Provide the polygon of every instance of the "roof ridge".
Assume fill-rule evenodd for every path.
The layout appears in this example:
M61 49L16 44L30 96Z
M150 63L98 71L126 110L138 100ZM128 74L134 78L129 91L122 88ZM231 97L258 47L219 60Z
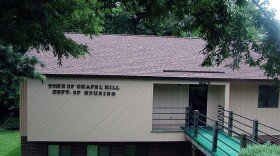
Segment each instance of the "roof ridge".
M202 39L204 38L190 37L185 37L171 36L164 36L150 35L141 35L127 34L114 34L102 33L102 35L109 35L124 36L128 36L143 37L150 37L165 38L177 38L182 39L180 38L185 39Z
M165 36L149 35L142 35L126 34L113 34L105 33L101 33L100 36L104 35L107 36L107 35L110 36L126 36L141 37L150 37L165 38L171 38L186 39L202 39L203 41L203 38L193 37L186 37L170 36ZM86 35L78 32L77 32L64 32L67 34L73 34Z

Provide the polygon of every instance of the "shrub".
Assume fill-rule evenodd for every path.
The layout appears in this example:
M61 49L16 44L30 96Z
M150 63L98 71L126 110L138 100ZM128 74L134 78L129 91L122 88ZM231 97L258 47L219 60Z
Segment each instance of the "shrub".
M240 156L279 156L280 154L280 146L271 145L267 144L263 144L265 145L260 145L248 146L248 147L241 150Z
M4 125L3 125L5 129L10 130L18 130L19 128L19 118L17 118L9 117L4 123Z

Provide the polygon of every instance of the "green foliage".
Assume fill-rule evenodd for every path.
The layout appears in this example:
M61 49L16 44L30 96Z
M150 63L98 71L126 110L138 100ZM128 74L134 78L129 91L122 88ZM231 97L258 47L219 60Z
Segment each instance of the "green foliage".
M179 36L193 36L192 33L203 38L207 43L205 48L202 52L206 55L205 59L202 64L202 66L218 66L227 59L227 65L234 70L239 68L239 63L245 63L251 66L256 66L264 70L264 72L268 77L277 78L280 76L280 64L278 63L280 60L280 27L279 22L274 18L275 14L268 7L268 0L261 1L259 0L239 0L235 1L229 0L192 0L186 1L152 0L133 1L132 6L130 1L122 0L123 4L126 6L131 6L129 10L135 10L134 14L139 22L144 21L146 23L159 25L165 25L165 22L173 18L172 22L179 21L180 25L176 25L172 27L172 35L176 34ZM251 54L253 50L258 54ZM135 8L142 8L140 9L133 9Z
M101 3L96 0L62 0L58 1L54 0L46 1L28 0L16 1L4 0L0 2L1 9L0 12L0 18L1 22L0 27L0 76L0 100L0 118L3 118L8 115L13 115L18 116L19 84L25 77L44 79L44 76L35 70L35 65L42 65L36 58L25 55L28 49L53 50L54 55L58 57L59 64L62 57L67 57L69 56L78 57L88 52L87 46L79 44L68 38L64 34L65 32L74 30L85 34L96 35L102 30L103 14L101 11Z
M15 51L13 47L9 46L5 47L0 45L0 60L1 58L0 67L0 71L1 75L4 75L0 78L1 82L5 82L13 78L19 78L23 79L25 77L44 79L44 76L39 74L38 73L35 69L36 64L37 65L44 66L41 62L38 61L36 57L25 55L25 52L19 51Z
M85 45L81 45L68 38L64 35L65 32L74 30L85 34L94 35L98 34L102 30L103 14L101 11L101 3L96 0L52 0L48 1L26 0L17 1L3 0L0 3L1 8L0 13L1 24L0 25L0 45L8 46L9 45L13 45L17 53L21 48L23 55L29 47L47 50L52 49L55 56L57 56L60 62L62 57L69 57L67 56L79 57L89 51Z
M192 23L193 19L188 16L184 16L184 18L180 19L173 13L169 13L163 18L158 18L151 20L144 18L145 10L143 7L140 7L133 2L129 2L125 3L125 5L119 2L111 2L110 8L106 8L105 17L104 33L119 34L124 34L147 35L170 36L182 36L180 37L189 36L195 36L196 33L191 35L188 28Z
M140 30L134 23L134 13L133 11L129 11L125 8L128 8L120 3L119 4L112 8L106 8L105 17L104 31L105 33L118 34L134 34L142 32L141 28L140 26Z
M260 145L250 146L241 150L240 156L279 156L280 154L280 147L278 146L270 145L266 144L264 145Z
M83 55L88 52L88 47L75 42L64 35L65 32L72 31L83 33L89 35L97 35L102 29L103 19L102 6L100 2L96 0L52 0L48 1L26 0L15 1L7 0L2 0L0 3L1 8L0 11L0 60L1 58L0 67L0 121L9 116L18 116L19 86L20 81L27 77L43 79L46 78L35 70L35 65L43 65L34 57L29 57L26 53L28 49L37 49L38 52L44 50L48 52L51 48L54 54L58 59L58 62L61 63L61 58L72 56L76 58Z
M9 117L4 123L3 125L5 129L10 130L19 130L19 118L17 118Z
M45 78L46 77L36 71L35 68L36 65L40 65L43 66L43 64L38 61L35 57L30 57L26 55L23 54L23 52L15 52L12 46L9 46L5 47L0 45L0 76L1 74L0 81L0 100L1 98L0 105L0 119L6 118L8 116L13 116L17 117L19 113L18 111L19 107L19 83L26 77L35 78L44 80Z

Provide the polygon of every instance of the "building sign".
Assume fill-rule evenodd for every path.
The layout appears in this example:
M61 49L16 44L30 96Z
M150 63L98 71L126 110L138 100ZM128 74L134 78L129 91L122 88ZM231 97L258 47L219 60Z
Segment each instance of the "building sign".
M209 81L199 81L199 85L210 85L212 83Z
M78 85L72 84L48 84L48 87L51 91L53 95L75 95L96 96L116 96L116 92L121 89L118 87L120 86L112 85L101 85L93 84L89 85L83 84L76 84Z

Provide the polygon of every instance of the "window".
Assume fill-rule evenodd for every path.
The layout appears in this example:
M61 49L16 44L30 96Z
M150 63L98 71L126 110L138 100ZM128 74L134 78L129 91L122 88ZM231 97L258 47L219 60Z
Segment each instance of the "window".
M144 145L140 144L142 145L137 145L136 154L136 156L148 156L148 146L143 144Z
M141 145L125 145L125 156L148 156L148 146L143 144L139 144Z
M108 145L87 145L87 156L110 156L110 146Z
M99 156L110 156L110 146L108 145L99 145L99 154L98 152Z
M98 156L98 145L87 145L87 156Z
M136 146L134 145L125 145L125 156L136 156Z
M71 146L67 145L48 145L48 156L71 156Z
M48 145L48 156L59 156L59 145Z
M261 85L259 87L259 96L258 107L261 108L278 108L279 91L277 87L278 86Z

